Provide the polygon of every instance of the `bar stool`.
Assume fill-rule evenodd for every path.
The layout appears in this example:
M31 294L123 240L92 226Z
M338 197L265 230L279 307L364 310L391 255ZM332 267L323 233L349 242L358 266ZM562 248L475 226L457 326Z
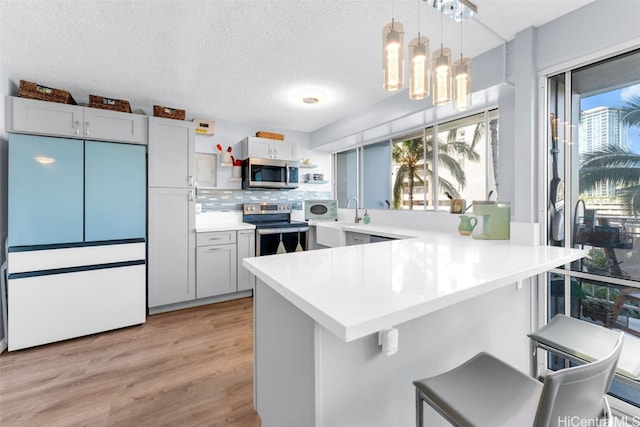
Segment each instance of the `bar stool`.
M571 421L572 417L589 420L606 419L611 416L605 394L610 386L621 350L624 335L620 333L614 347L606 357L597 361L551 373L546 376L543 384L487 353L480 353L458 367L437 376L412 382L416 389L416 426L423 427L423 401L428 404L453 425L465 427L527 426L544 427L557 425L559 420Z
M558 314L539 330L528 335L533 345L531 372L532 376L537 377L538 357L539 349L545 350L578 364L584 364L604 357L610 347L617 339L618 333L602 326L567 316L562 314ZM626 334L624 343L616 371L615 378L626 383L636 386L640 386L640 339Z

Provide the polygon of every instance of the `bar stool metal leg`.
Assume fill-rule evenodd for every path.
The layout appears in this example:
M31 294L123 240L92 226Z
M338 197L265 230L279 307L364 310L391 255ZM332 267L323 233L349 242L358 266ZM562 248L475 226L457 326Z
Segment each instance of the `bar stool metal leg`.
M415 389L416 393L416 427L422 427L424 426L423 421L423 403L420 390L417 388Z
M538 379L538 353L539 348L536 342L532 341L530 341L531 348L532 350L530 362L531 363L530 370L530 374L534 379Z

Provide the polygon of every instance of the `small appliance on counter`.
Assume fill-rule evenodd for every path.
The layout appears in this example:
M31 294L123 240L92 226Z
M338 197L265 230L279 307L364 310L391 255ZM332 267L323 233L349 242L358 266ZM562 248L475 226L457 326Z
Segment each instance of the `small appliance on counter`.
M483 240L510 240L510 203L500 203L493 201L481 201L473 200L473 213L482 218L482 225L480 234L473 234L473 238Z
M313 220L331 220L338 221L338 217L337 200L306 200L304 209L306 221Z

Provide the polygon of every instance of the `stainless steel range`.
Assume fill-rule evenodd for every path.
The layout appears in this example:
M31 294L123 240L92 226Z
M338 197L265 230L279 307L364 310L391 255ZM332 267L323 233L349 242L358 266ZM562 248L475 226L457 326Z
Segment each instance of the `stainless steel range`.
M281 253L307 250L308 231L309 229L307 222L295 221L291 221L291 205L286 203L245 203L243 206L243 222L256 225L256 256L271 255Z

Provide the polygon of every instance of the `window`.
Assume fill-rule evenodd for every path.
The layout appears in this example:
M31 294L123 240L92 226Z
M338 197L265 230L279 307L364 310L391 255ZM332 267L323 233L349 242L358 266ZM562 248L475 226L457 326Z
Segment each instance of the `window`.
M362 164L363 174L363 182L367 184L363 187L363 208L384 209L389 208L391 197L391 190L389 185L390 179L390 171L389 166L391 163L391 153L389 141L365 146L362 151L363 160Z
M412 210L449 210L450 198L463 198L469 201L485 199L489 191L497 193L497 169L492 165L497 165L498 147L498 110L491 110L405 134L390 141L384 141L335 154L336 192L340 207L345 207L349 198L362 195L362 208L385 208Z
M358 173L357 150L355 149L335 154L335 162L336 196L339 208L346 208L349 198L354 197L358 197Z
M549 155L547 175L548 241L552 245L586 248L588 256L572 264L570 270L556 269L549 275L548 304L549 317L562 313L640 337L640 74L640 50L547 78L547 146ZM612 387L612 395L640 407L640 388L616 382ZM551 359L551 367L555 366L557 359Z
M438 126L438 178L439 182L438 205L448 207L450 203L447 194L453 197L468 200L485 200L488 196L488 192L497 197L497 161L498 149L497 126L498 119L497 109L443 124Z

